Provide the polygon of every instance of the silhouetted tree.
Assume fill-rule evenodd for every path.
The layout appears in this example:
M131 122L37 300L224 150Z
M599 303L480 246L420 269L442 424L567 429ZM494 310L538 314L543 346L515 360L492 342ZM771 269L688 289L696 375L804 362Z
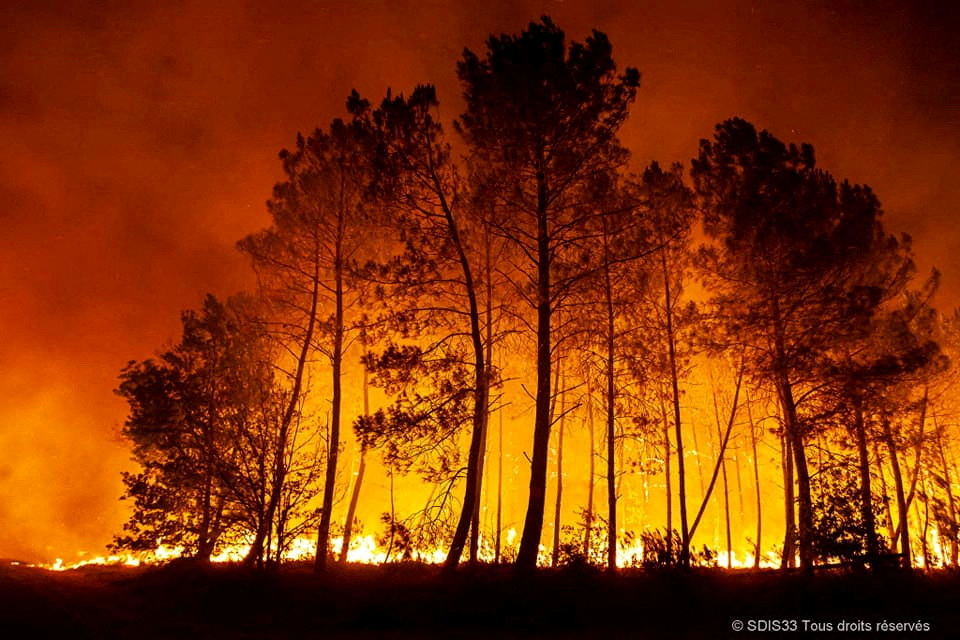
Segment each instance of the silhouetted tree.
M682 169L678 164L666 171L654 162L643 173L640 180L632 186L644 220L642 228L646 235L643 240L652 250L639 265L638 282L634 289L637 293L636 325L643 328L633 338L634 346L630 359L635 380L644 381L658 380L657 384L648 385L659 395L658 404L663 402L662 386L667 386L676 453L678 486L677 491L680 515L680 563L686 566L689 552L689 532L687 511L685 450L682 431L680 381L687 372L692 329L696 317L694 308L684 301L684 283L690 255L690 240L695 213L691 191L683 184ZM667 530L672 531L672 503L670 470L671 452L667 412L665 406L661 410L664 427L664 450L667 493ZM671 534L664 538L669 551L674 540Z
M160 544L184 547L198 558L208 560L223 535L229 533L236 541L262 530L276 532L274 548L279 558L288 532L310 521L302 509L312 496L316 457L300 450L304 440L277 438L286 395L274 379L272 365L273 351L260 321L253 317L250 299L233 298L225 304L208 295L200 312L188 311L182 315L183 336L179 344L155 359L130 363L123 371L118 391L131 406L123 434L134 442L134 454L144 471L124 476L128 497L134 499L134 513L117 545L142 551L154 550ZM271 512L266 509L266 496L276 492L285 508ZM278 477L269 471L279 458L284 473Z
M551 320L559 301L578 276L576 268L564 269L562 265L575 265L585 218L599 214L583 198L587 181L596 174L623 165L626 154L615 139L639 84L639 75L633 68L618 76L607 37L597 31L583 43L566 44L564 33L545 17L519 34L490 37L485 57L467 50L457 67L467 106L457 125L468 145L476 175L493 211L489 221L496 233L512 242L522 262L514 279L518 291L536 312L537 387L529 502L517 562L520 570L532 570L536 565L544 515L548 450L551 425L550 413L552 352Z
M471 431L462 507L446 561L448 571L458 566L480 498L483 453L493 371L490 361L492 344L490 268L485 273L482 265L489 262L489 238L479 226L436 113L438 103L433 86L418 86L408 98L388 96L364 123L370 133L377 172L371 185L376 203L384 208L404 247L386 263L368 265L366 272L377 283L379 301L386 309L380 322L386 325L388 345L396 338L409 340L415 338L428 345L419 351L406 350L407 358L386 358L375 362L380 369L391 366L432 368L429 361L465 357L464 369L452 368L446 370L459 376L469 372L471 383L464 387L436 386L436 393L454 392L458 406L465 392L471 401ZM445 440L461 422L443 425L436 434L420 428L416 432L429 440ZM395 434L397 430L380 420L359 425L369 440L376 424ZM420 420L400 407L391 417L403 421ZM400 375L391 378L394 386L405 380L414 385L418 380ZM481 314L486 294L486 328ZM442 405L444 398L436 395L431 402Z
M345 312L353 302L349 297L348 267L362 243L363 205L369 165L362 138L363 130L354 123L336 119L326 131L318 129L308 138L298 135L296 150L280 152L287 181L275 185L273 199L267 204L273 221L271 227L242 241L239 247L251 257L265 296L275 305L275 334L289 353L291 364L287 371L292 391L283 424L284 437L288 433L295 408L303 400L305 370L316 352L322 353L331 364L331 409L328 427L326 473L317 542L316 570L325 570L329 548L329 535L339 458L342 397L342 367L348 328ZM279 495L272 495L268 505L269 512L277 508ZM262 544L264 534L259 534L253 548ZM353 110L359 110L359 104L351 103Z
M811 567L814 559L811 541L812 507L806 447L810 426L798 405L815 393L822 354L860 330L884 297L874 277L874 267L890 253L899 251L899 242L882 231L879 202L867 187L836 183L828 173L816 169L811 146L789 146L738 118L719 124L713 141L702 140L692 174L704 211L704 229L715 243L700 254L706 282L713 293L712 302L729 341L747 351L749 372L757 382L767 382L777 391L787 443L792 454L797 483L799 552L802 567Z

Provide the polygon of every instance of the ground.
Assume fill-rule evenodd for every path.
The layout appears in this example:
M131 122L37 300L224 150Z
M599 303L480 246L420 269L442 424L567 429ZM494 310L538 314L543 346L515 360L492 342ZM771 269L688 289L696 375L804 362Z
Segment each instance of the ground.
M417 565L337 568L325 577L316 577L307 565L287 566L276 572L258 572L230 566L198 566L185 563L146 568L92 567L56 572L0 562L0 636L6 638L355 638L693 638L781 636L793 637L948 638L960 636L960 573L821 573L811 576L774 572L700 570L688 573L627 571L613 577L588 569L549 570L520 581L508 567L482 567L445 578L437 568Z

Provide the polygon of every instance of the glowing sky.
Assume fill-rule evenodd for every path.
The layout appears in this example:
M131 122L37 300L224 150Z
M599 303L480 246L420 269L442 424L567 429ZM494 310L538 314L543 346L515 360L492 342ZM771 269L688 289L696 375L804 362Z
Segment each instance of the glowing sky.
M577 40L596 28L609 34L618 64L641 69L642 87L624 135L638 168L651 159L687 161L718 121L739 114L788 141L812 142L822 166L842 177L872 185L887 208L887 228L912 233L922 270L936 264L945 274L940 306L960 305L960 234L955 226L960 207L960 19L948 2L775 1L539 2L521 0L306 2L102 2L22 0L0 4L0 558L49 559L82 548L101 548L123 521L119 476L130 455L117 435L124 416L124 403L111 393L124 362L147 357L177 337L179 310L197 305L206 291L225 295L251 282L244 262L233 248L235 241L267 223L264 203L280 173L276 153L302 132L340 116L345 97L354 86L371 99L425 81L437 83L445 118L460 111L454 63L465 46L478 51L489 33L516 32L545 12Z

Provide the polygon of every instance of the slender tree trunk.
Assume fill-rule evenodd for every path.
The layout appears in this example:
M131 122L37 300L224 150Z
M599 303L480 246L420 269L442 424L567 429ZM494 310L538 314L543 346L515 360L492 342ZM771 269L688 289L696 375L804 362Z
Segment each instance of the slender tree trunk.
M389 481L389 491L390 517L389 538L384 560L384 565L389 562L394 545L395 539L396 520L395 501L394 473L391 468L387 470Z
M591 378L588 371L587 377L587 393L586 404L589 444L588 477L588 487L586 517L583 546L583 554L589 563L591 555L592 527L594 520L595 467L595 440L596 442L593 409L593 391Z
M301 399L303 378L313 339L316 325L320 286L320 244L319 237L314 237L314 253L310 300L307 312L307 325L298 356L293 378L293 385L280 423L276 442L276 453L272 475L272 483L266 503L264 516L259 525L244 564L249 565L262 560L265 540L271 529L274 515L282 493L283 483L286 475L285 454L290 427Z
M606 423L607 467L608 537L607 568L610 571L615 571L617 559L617 499L615 441L616 414L615 363L615 313L612 295L612 286L609 263L606 228L604 228L604 278L606 317L605 371L606 391Z
M365 472L365 457L366 451L361 447L358 468L352 490L346 519L344 525L343 539L339 561L342 564L347 562L352 535L355 516ZM362 390L363 416L369 416L369 376L365 365L362 375ZM366 353L366 339L365 334L360 337Z
M490 409L489 385L491 384L492 376L493 320L492 309L493 287L492 277L491 240L488 233L485 244L485 272L486 288L485 311L485 364L487 368L485 380L488 389L487 394L487 405L483 412L481 443L477 467L478 477L483 477L489 427ZM475 493L470 543L470 563L475 566L478 561L478 554L480 538L480 529L481 493L482 483L478 481Z
M547 467L551 426L550 417L550 403L552 360L552 347L551 326L552 310L550 264L551 249L548 228L548 197L546 179L541 170L537 176L537 286L537 383L534 433L528 506L516 564L517 570L523 573L531 573L536 567L542 530L545 504Z
M887 447L895 485L899 521L895 533L899 533L899 548L902 559L902 565L909 569L912 565L906 497L903 479L895 442L889 420L883 419L884 439Z
M553 567L558 567L559 559L561 525L561 515L563 488L563 448L565 417L566 408L565 404L566 394L563 387L564 381L562 373L560 379L560 415L558 429L557 460L557 485L554 516L553 546L551 562Z
M344 530L339 561L342 564L347 562L350 545L352 539L353 527L360 493L365 473L366 466L365 459L366 451L361 448L359 462L351 494Z
M479 368L475 383L481 390L479 394L481 398L475 398L475 402L483 403L478 410L475 404L474 421L468 458L468 468L464 498L457 527L454 534L453 540L444 564L444 572L449 573L456 569L463 551L473 519L476 498L480 489L481 479L477 473L484 441L483 415L487 401L486 376L485 369ZM483 356L482 349L479 353L479 362L482 366Z
M886 522L887 532L890 540L889 545L889 551L896 552L897 545L893 520L890 497L883 467L883 459L879 442L874 444L874 451L877 470L881 485L882 497Z
M739 404L738 400L742 382L743 372L743 366L741 362L735 387L730 416L724 433L719 444L719 450L716 463L713 469L710 481L705 491L697 513L690 528L690 539L692 540L700 523L709 501L718 478L734 425Z
M958 538L956 529L957 517L957 511L952 489L952 483L950 471L945 454L942 439L942 431L937 424L935 414L934 416L934 424L936 436L937 449L939 454L947 499L947 504L949 511L951 523L951 528L949 533L950 549L951 558L950 562L953 567L958 567L958 556L960 556L960 544L958 544Z
M212 507L211 501L212 497L212 490L213 474L208 468L205 473L201 509L201 520L198 535L198 544L195 558L204 562L209 561L213 548L213 542L211 535Z
M789 439L784 429L781 440L782 465L784 477L785 523L785 528L781 569L796 567L796 553L795 549L796 533L794 495L794 481L792 447Z
M917 517L922 523L922 532L921 539L922 553L924 560L924 569L928 571L931 567L931 557L928 542L930 514L929 513L929 497L927 493L925 477L920 479L921 487L921 494L923 495L924 511L922 515L920 513L920 508L919 504L916 505Z
M809 473L803 441L794 403L792 385L784 378L780 378L780 396L786 418L787 430L787 435L790 439L791 451L793 455L794 471L796 475L798 512L797 527L800 567L805 570L811 570L813 566L813 553L811 536L812 526L812 508Z
M469 544L469 565L474 566L477 564L480 544L481 530L480 514L481 510L482 486L483 482L476 482L476 488L472 513ZM482 478L484 470L489 416L489 412L485 412L483 424L481 431L480 448L477 465L478 467L477 471L480 478Z
M464 497L458 522L444 565L444 572L451 572L455 570L460 560L474 516L474 507L481 493L482 479L482 456L485 440L486 415L489 409L489 373L486 362L475 279L458 226L441 188L438 177L434 174L433 179L447 225L447 229L457 254L464 280L464 292L467 296L474 372L473 410L472 429Z
M729 490L725 455L725 451L719 452L719 458L723 482L724 494L724 510L727 556L727 568L732 569L732 542L729 497ZM725 444L721 427L717 395L715 386L711 385L712 389L713 401L718 439L718 442L722 442Z
M494 563L499 565L501 560L502 524L502 505L503 483L503 409L499 407L498 412L498 473L496 520L495 551Z
M341 204L335 241L334 272L334 291L335 305L333 345L331 354L332 374L332 394L331 417L327 451L327 461L320 522L317 541L314 571L321 573L326 570L329 552L330 528L337 476L340 445L340 428L342 397L342 367L344 343L343 237L346 212L341 199Z
M801 568L808 572L813 566L812 530L813 522L810 480L803 436L797 414L797 408L794 396L786 347L786 338L783 318L778 297L773 297L771 302L772 306L774 331L774 380L783 414L784 426L793 457L797 486L798 517L797 522L798 543Z
M675 431L678 483L678 500L680 512L681 528L681 539L680 562L682 566L689 566L689 534L686 498L686 483L684 449L682 429L679 384L679 373L676 350L676 339L673 315L674 302L671 289L666 254L666 249L661 249L661 264L664 280L664 303L666 326L666 334L668 349L668 362L670 370L673 415ZM702 467L700 471L701 488L703 489ZM698 466L700 461L698 452Z
M214 515L211 530L211 551L214 549L216 542L219 538L222 532L223 517L225 506L225 501L223 493L218 493L216 497L216 505L214 509Z
M750 430L755 488L756 530L756 538L754 556L754 569L760 569L762 529L762 505L760 483L756 432L752 414L752 407L749 395L745 396L748 415L748 422Z
M928 389L925 388L921 404L918 430L918 434L916 439L914 464L911 476L910 487L906 496L906 509L908 513L913 501L916 491L917 483L921 473L925 426L928 401ZM899 526L895 535L900 536L900 531L899 527L904 525L902 522Z
M866 432L862 408L858 402L854 409L854 425L856 436L861 484L860 489L861 515L866 533L866 540L867 558L872 567L876 562L879 550L876 526L872 506L871 475Z
M669 422L664 401L662 388L658 388L658 393L662 424L662 433L664 450L665 476L666 527L665 534L665 540L667 556L672 561L673 557L672 498L671 475L671 457L669 431Z

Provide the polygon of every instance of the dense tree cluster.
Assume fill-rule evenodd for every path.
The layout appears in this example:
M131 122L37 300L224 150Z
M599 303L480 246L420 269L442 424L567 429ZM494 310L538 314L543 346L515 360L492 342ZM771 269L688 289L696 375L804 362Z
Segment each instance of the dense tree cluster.
M552 562L591 562L615 569L632 534L618 508L632 474L664 489L665 515L639 534L643 564L717 563L718 553L694 542L709 508L726 534L725 562L732 563L733 484L744 510L743 460L752 465L756 528L750 555L760 564L764 514L784 518L779 555L783 567L854 560L872 567L896 561L910 567L919 548L924 565L958 565L954 395L959 322L930 306L938 276L916 280L909 238L885 231L879 200L868 187L841 181L817 166L812 146L788 144L738 117L720 123L690 164L629 170L629 152L617 137L641 86L638 70L616 68L607 36L598 32L572 44L547 17L518 34L492 37L481 54L466 50L457 67L466 108L447 134L432 85L373 104L354 92L343 116L280 154L286 176L268 204L271 226L239 242L259 277L258 292L223 303L209 297L201 311L184 313L182 342L156 358L128 365L118 391L131 405L125 430L142 471L124 477L134 514L116 546L145 551L166 543L205 560L227 544L248 543L248 562L279 561L297 535L316 535L316 569L323 571L332 552L346 560L367 458L374 455L388 471L392 488L382 541L389 557L413 556L418 545L443 548L451 571L465 554L476 563L487 545L497 563L509 555L524 572L547 560L541 547L553 459L556 463ZM520 406L512 429L529 443L527 507L518 547L508 552L502 543L503 415L505 405ZM578 425L587 431L587 496L578 523L562 523L564 441ZM420 512L402 516L393 509L393 474L419 473L434 489ZM760 449L777 455L783 506L771 510L761 497ZM344 363L362 366L362 411L344 410ZM488 536L483 536L479 504L496 462L497 522ZM351 424L361 464L351 487L341 466ZM337 506L350 487L342 549L332 544ZM370 408L371 388L382 401Z

